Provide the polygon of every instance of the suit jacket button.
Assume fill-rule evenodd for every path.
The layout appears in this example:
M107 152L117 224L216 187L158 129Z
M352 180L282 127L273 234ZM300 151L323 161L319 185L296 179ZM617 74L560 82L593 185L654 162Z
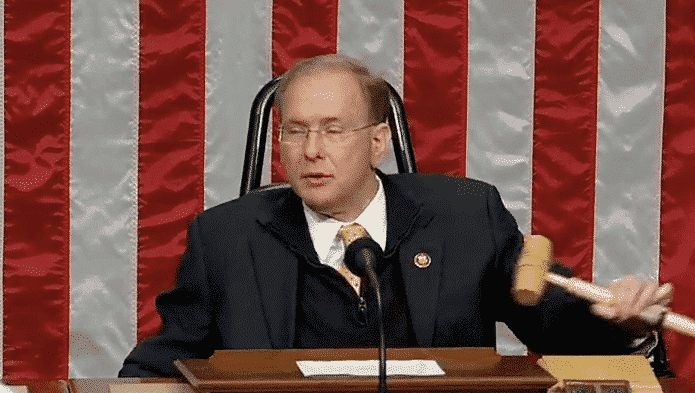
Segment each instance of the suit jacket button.
M431 262L431 258L427 253L423 252L418 252L420 253L416 254L413 260L414 264L419 268L424 269L430 266Z

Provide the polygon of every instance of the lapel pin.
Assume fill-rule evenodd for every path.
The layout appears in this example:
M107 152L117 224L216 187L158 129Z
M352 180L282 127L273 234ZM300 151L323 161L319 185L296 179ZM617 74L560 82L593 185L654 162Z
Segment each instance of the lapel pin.
M419 252L419 253L415 255L413 261L415 265L416 266L421 269L424 269L430 266L431 262L431 258L427 253L423 252Z

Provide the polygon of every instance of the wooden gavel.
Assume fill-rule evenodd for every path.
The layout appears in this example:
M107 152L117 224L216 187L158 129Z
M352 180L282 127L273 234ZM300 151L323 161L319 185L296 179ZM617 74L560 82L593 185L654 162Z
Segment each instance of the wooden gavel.
M611 303L613 299L613 293L607 289L577 278L568 278L549 271L552 258L552 245L548 238L537 235L524 237L524 245L517 262L517 267L512 291L515 299L521 305L534 305L538 303L543 295L547 281L562 288L577 296L598 303ZM655 304L648 307L639 314L640 318L649 324L656 327L661 326L695 338L695 320L690 318L670 311L670 309L660 304ZM673 289L671 284L665 284L657 289L656 296L657 301L670 295Z

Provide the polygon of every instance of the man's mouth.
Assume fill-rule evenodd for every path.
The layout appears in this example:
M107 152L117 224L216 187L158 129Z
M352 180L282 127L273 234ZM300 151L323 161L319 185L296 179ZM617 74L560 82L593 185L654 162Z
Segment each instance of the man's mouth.
M306 181L305 185L309 187L321 187L325 186L332 177L331 175L323 173L317 172L313 172L311 173L307 173L300 176Z
M317 173L307 173L302 175L301 178L315 179L317 180L324 179L332 176L329 175L324 173L320 173L316 172Z

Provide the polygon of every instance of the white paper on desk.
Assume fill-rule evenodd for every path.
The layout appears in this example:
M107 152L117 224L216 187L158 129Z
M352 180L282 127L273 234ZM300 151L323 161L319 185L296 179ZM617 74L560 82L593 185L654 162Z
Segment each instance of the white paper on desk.
M125 384L110 384L109 387L111 393L134 393L132 392L141 393L195 393L195 390L192 389L190 385L183 383L129 383Z
M297 361L297 365L305 377L314 376L335 376L340 375L363 376L379 376L378 364L378 360L352 360L350 361ZM386 371L386 375L421 376L433 376L446 375L435 360L387 360Z

